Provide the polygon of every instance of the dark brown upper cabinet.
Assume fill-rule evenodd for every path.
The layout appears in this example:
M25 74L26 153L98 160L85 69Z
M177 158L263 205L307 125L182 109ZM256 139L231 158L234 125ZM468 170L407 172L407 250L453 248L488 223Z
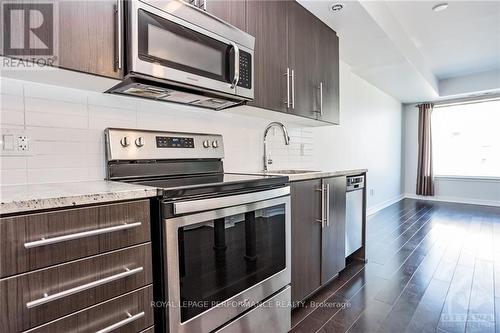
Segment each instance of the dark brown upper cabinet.
M118 52L117 45L118 28L117 11L119 0L55 0L53 4L41 3L17 4L26 10L36 8L40 6L53 6L48 8L38 8L44 13L48 12L52 14L58 28L54 32L51 24L45 24L36 30L37 42L39 48L43 42L47 47L53 46L53 50L50 55L42 55L34 48L24 45L24 49L10 50L4 50L4 55L25 59L30 59L34 56L39 56L49 60L45 61L57 67L113 78L121 78L123 74L117 67ZM12 40L21 40L25 31L21 29L16 29L5 34ZM15 22L7 27L18 26Z
M204 0L205 2L206 11L215 16L240 29L246 31L246 1L242 0Z
M290 76L290 72L287 61L288 56L287 17L287 8L286 3L292 1L269 1L249 0L247 3L247 32L255 37L255 43L254 58L255 56L254 81L255 86L254 93L254 101L250 102L249 105L266 108L276 111L287 112L287 102L290 106L291 101L290 88L290 77L287 78L287 68Z
M255 98L249 105L292 114L335 124L339 124L339 70L338 39L335 32L295 1L263 1L247 0L246 11L247 32L256 38L254 79L255 85Z
M123 78L123 71L117 67L119 54L118 49L118 23L117 8L120 0L93 0L89 1L83 0L74 1L68 0L58 0L59 12L59 67L114 78Z
M339 40L335 32L317 18L315 26L316 35L318 39L316 56L317 58L316 63L318 66L316 73L318 74L315 84L319 89L318 101L315 108L317 119L336 124L340 124L339 85Z

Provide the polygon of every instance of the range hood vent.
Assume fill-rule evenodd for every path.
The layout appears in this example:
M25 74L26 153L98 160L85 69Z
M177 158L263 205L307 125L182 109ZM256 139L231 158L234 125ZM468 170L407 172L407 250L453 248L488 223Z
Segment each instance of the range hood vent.
M129 73L125 79L117 85L105 92L109 93L125 95L166 102L170 102L201 107L216 110L221 110L243 104L246 100L235 98L235 95L223 95L219 92L215 93L208 90L197 89L191 86L165 80L160 80L147 76L134 73Z

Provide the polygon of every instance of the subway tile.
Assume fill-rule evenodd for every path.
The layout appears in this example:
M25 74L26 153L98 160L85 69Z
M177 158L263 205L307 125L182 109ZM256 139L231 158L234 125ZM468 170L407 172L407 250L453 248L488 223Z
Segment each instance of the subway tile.
M34 153L38 155L64 155L87 154L104 154L103 149L103 145L99 142L66 142L44 141L35 141L33 144L34 148L33 149Z
M124 109L135 110L137 109L137 99L131 97L100 93L89 92L88 97L88 104L90 105Z
M89 119L96 118L105 118L122 120L135 121L137 117L137 113L135 109L133 110L121 108L105 107L103 106L89 105Z
M17 125L22 125L23 127L25 120L24 111L23 111L22 111L0 110L0 123L3 127L4 124Z
M27 184L27 173L26 169L0 169L0 183L2 186L9 185Z
M6 170L11 169L26 169L27 164L26 161L26 157L20 156L1 156L0 159L0 169Z
M27 158L27 169L58 168L101 167L105 164L104 158L104 154L63 154L61 155L51 154L49 155L40 155L32 156Z
M104 129L109 127L128 128L136 128L137 126L136 127L137 122L135 120L119 119L105 118L97 117L93 117L89 119L89 128L91 129L95 129L104 130Z
M99 130L83 129L59 128L38 127L34 127L28 126L27 129L31 134L33 140L42 141L52 141L75 142L103 142L103 138L104 136L103 131Z
M24 87L24 96L28 98L38 98L61 101L82 104L87 104L87 96L88 92L81 90L49 85L41 84L30 82L25 82Z
M52 114L48 113L36 112L27 111L25 114L26 124L28 126L52 127L65 128L88 128L88 116L80 116L57 114Z
M88 114L87 105L85 104L74 103L62 101L37 98L25 98L25 107L26 111L41 112L53 114L64 115L79 116L86 117Z
M6 95L0 95L0 109L2 110L19 111L24 111L24 101L22 96Z
M10 95L23 96L23 81L20 81L12 79L4 78L0 78L0 94L3 95Z
M46 168L44 169L29 169L27 172L27 180L29 184L43 183L66 182L73 182L84 181L88 180L88 168Z

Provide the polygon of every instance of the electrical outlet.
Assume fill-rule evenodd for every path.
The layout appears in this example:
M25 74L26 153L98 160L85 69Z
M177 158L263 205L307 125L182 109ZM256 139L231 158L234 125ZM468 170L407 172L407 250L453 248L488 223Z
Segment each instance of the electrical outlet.
M300 156L304 156L305 154L305 146L302 142L300 145Z
M374 196L375 192L374 189L370 189L370 196Z
M17 137L17 144L18 142L17 149L20 151L29 151L29 144L28 137L25 135L21 135Z
M0 155L5 156L28 156L32 154L30 142L30 137L27 130L19 129L1 129L0 134Z

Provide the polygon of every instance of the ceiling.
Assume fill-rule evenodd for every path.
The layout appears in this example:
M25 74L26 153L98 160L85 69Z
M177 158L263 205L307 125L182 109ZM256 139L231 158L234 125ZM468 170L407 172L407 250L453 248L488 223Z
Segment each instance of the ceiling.
M306 8L335 30L340 38L340 59L349 65L352 71L396 98L405 103L441 99L487 91L500 91L500 1L448 1L449 5L446 10L439 12L432 11L432 7L440 2L434 1L339 1L297 0ZM342 3L344 7L340 12L332 12L329 8L334 3Z

